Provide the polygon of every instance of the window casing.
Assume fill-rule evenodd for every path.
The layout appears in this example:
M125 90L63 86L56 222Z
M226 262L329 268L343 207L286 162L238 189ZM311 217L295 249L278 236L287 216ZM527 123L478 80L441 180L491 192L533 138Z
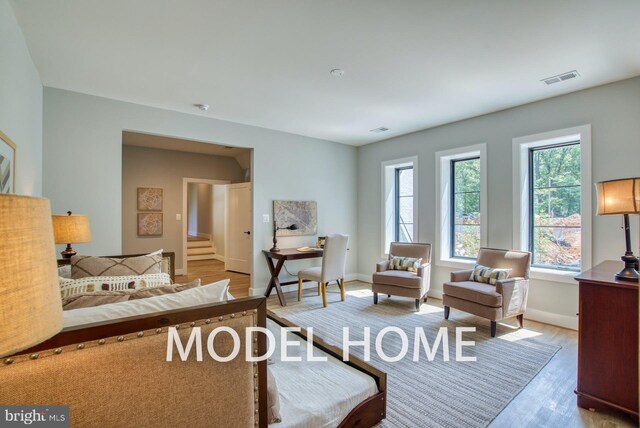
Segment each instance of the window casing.
M472 259L476 259L480 247L481 233L480 234L481 217L480 156L468 158L451 160L450 172L451 189L450 204L450 257Z
M381 162L382 188L382 231L381 254L384 259L388 256L390 244L395 241L410 242L417 242L418 229L418 160L416 156Z

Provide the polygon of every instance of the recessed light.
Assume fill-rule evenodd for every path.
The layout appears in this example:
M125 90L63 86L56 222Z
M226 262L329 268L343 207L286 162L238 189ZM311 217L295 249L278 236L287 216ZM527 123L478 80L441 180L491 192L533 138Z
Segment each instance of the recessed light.
M193 105L202 111L206 111L208 110L210 106L206 104L195 104Z
M385 127L378 127L380 128L373 129L368 132L376 133L380 133L388 131L389 129Z
M345 73L346 72L342 69L337 68L335 69L330 70L330 74L335 77L342 77Z

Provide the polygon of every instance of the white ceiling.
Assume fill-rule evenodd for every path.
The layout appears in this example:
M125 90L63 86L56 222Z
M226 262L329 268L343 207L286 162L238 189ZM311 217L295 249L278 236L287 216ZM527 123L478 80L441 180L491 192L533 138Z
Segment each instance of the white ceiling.
M44 85L300 134L355 145L359 145L614 81L640 75L640 0L543 0L527 1L489 0L392 1L384 0L179 0L11 0ZM538 80L576 68L582 77L547 87ZM343 78L330 77L329 70L337 67L346 70ZM208 113L193 108L194 103L210 104ZM375 135L369 130L382 126L391 130Z

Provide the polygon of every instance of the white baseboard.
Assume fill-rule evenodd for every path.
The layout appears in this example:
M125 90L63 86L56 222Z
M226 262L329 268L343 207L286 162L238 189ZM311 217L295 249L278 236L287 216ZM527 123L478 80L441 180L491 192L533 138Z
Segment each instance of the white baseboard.
M226 262L226 257L223 256L218 254L214 254L213 258L222 262Z
M553 325L570 329L578 331L578 317L559 314L547 312L531 308L527 308L524 316L525 320L527 319Z
M372 275L370 274L363 274L357 273L359 274L353 274L356 278L354 279L362 282L371 283L372 283Z

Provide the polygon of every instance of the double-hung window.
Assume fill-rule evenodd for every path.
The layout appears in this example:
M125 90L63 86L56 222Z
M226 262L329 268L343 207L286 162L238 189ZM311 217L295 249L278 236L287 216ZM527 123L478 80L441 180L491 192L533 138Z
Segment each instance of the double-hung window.
M383 220L382 229L383 235L382 254L387 256L391 242L417 242L417 166L417 157L406 158L382 162Z
M590 156L591 146L589 125L561 130L514 139L514 199L514 248L532 252L532 276L544 279L571 282L575 273L590 267L591 259L591 175Z

